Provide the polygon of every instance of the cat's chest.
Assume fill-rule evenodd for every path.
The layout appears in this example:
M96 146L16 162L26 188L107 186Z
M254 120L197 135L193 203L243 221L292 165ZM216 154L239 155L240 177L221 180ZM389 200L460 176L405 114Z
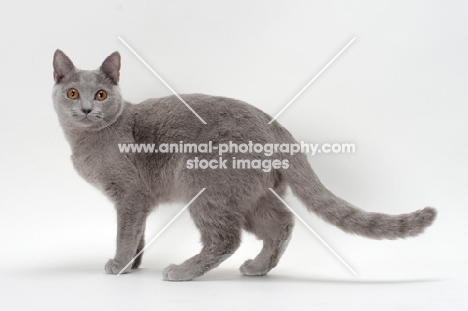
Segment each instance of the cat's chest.
M121 162L121 158L107 148L102 148L104 149L93 150L89 152L77 152L72 154L71 158L75 169L83 179L99 188L102 188L107 181L112 178L113 172L114 171L123 166Z
M102 176L106 166L103 155L96 153L92 154L75 153L71 155L72 162L75 169L79 174L83 178L90 183L95 184L99 184L102 180Z

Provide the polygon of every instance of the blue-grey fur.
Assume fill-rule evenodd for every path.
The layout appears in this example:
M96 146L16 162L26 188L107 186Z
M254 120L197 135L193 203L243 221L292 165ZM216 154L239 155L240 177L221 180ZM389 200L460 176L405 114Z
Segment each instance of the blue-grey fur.
M272 188L281 196L288 186L302 200L308 209L344 231L376 239L395 239L418 235L435 220L436 210L428 207L412 213L395 216L364 211L337 197L322 185L303 154L291 155L276 152L269 159L289 160L289 169L277 169L267 173L258 169L230 169L230 159L228 169L206 170L185 168L186 160L196 157L203 159L218 158L216 154L119 153L118 143L187 143L205 143L211 140L216 144L232 141L240 144L250 141L257 143L296 143L290 133L277 122L268 125L271 117L253 106L234 99L196 94L181 96L207 122L206 126L174 96L148 100L136 105L124 101L118 86L120 65L120 56L116 51L105 60L99 70L87 71L77 69L63 51L57 50L54 55L54 74L53 103L65 135L71 146L73 166L83 178L97 187L116 205L118 227L116 255L105 264L106 273L117 274L144 246L144 230L147 216L160 203L178 200L188 202L203 188L207 188L189 208L191 216L201 234L202 248L200 253L180 264L167 267L163 273L164 279L172 281L191 280L214 268L236 251L241 242L241 229L251 232L263 241L263 248L255 259L246 261L240 268L242 274L252 276L265 275L276 266L290 239L294 223L292 215L267 188ZM224 158L238 156L244 159L266 159L262 154L227 154ZM80 96L74 100L67 98L67 91L71 88L78 89ZM103 102L94 98L98 90L105 90L109 96ZM126 274L141 264L141 255L125 272Z

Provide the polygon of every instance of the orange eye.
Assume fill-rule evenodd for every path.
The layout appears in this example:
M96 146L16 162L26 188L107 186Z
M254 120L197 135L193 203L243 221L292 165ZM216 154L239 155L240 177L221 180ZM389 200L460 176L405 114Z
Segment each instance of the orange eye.
M107 94L106 91L102 90L99 90L96 94L95 96L97 100L102 101L106 99L107 98Z
M78 98L79 94L78 90L74 89L76 88L72 88L68 90L67 94L68 98L73 99L74 99Z

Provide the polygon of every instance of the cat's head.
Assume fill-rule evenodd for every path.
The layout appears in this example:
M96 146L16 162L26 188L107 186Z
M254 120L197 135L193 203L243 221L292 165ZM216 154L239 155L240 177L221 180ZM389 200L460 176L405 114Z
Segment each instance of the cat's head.
M118 83L119 79L120 63L120 54L115 52L106 58L98 70L81 70L76 68L70 59L62 51L58 50L54 53L53 63L55 84L53 90L53 98L54 106L62 126L71 129L101 129L111 124L118 118L122 111L123 101Z

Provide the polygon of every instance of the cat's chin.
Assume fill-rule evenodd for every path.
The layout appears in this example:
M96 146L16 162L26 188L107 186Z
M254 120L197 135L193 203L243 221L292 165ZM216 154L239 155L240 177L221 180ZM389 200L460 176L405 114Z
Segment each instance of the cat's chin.
M78 119L74 118L73 121L74 126L78 128L88 129L99 130L108 126L108 123L101 118L94 118L84 117Z

